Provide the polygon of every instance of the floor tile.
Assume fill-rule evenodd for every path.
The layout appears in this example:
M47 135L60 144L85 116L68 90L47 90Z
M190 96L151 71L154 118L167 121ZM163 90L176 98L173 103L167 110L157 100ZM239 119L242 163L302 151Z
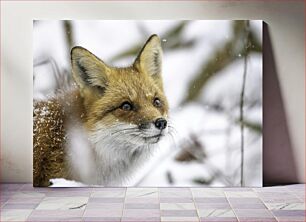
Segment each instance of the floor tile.
M33 210L29 218L28 217L29 221L31 219L35 220L33 219L38 218L46 218L46 219L55 221L61 218L61 220L66 218L69 219L78 218L83 216L84 210L77 209L79 210Z
M13 203L9 203L5 204L2 208L3 209L35 209L38 205L39 204L25 203L27 204Z
M138 217L142 218L143 217L151 217L155 218L156 217L160 217L160 210L158 209L124 209L123 213L123 217L134 217L132 218Z
M241 198L236 198L232 197L234 198L228 198L228 200L230 203L230 204L234 203L235 205L235 203L242 204L254 204L258 203L258 204L262 203L261 199L257 198L251 198L247 197Z
M254 191L258 193L267 192L271 192L284 193L288 193L289 190L288 189L286 186L271 186L269 187L263 187L257 188L253 188Z
M28 209L1 209L1 221L25 221L30 214L31 214L32 210Z
M287 185L286 188L290 190L298 189L299 190L304 190L305 192L306 186L305 184L293 184L291 185Z
M197 203L228 203L228 200L224 197L214 197L216 198L212 197L206 198L200 197L202 198L195 197L194 200Z
M158 188L160 192L178 192L176 193L182 192L186 192L190 193L191 192L191 188L187 187L161 187L159 188Z
M166 197L164 198L171 197L169 198L173 197L175 198L182 197L192 197L192 194L189 188L159 188L159 193L160 197ZM181 189L183 190L180 190Z
M231 207L229 203L227 202L223 203L195 203L195 206L199 209L230 209Z
M95 203L90 202L88 203L87 204L86 209L111 209L109 210L114 209L123 209L124 204L122 203L97 203L99 202Z
M121 221L121 217L84 217L83 216L82 221L87 222L96 222L94 221L99 222L119 222Z
M93 188L89 187L48 187L46 191L49 192L64 192L68 193L83 192L91 192Z
M123 209L111 209L113 210L105 209L86 209L84 213L84 217L121 217L122 215Z
M0 183L0 188L1 192L4 191L17 191L21 189L21 187L25 184L10 184L2 183L1 185Z
M160 203L160 209L163 210L195 210L196 208L195 209L195 204L193 203Z
M145 216L141 217L122 217L121 222L139 222L137 221L142 222L159 222L161 221L160 217L154 217Z
M279 222L304 222L306 221L305 218L306 217L278 217L277 220Z
M196 197L225 197L224 191L221 189L217 189L209 188L205 189L201 188L191 188L193 196Z
M159 200L160 198L160 203L193 203L193 198L185 197L176 198L172 197L160 197Z
M154 203L126 203L124 206L125 209L160 209L160 204Z
M127 188L125 187L93 187L92 190L93 192L100 191L104 191L113 192L113 191L115 192L120 190L126 192Z
M294 195L289 192L285 193L266 192L261 192L257 194L263 202L268 203L292 203L303 202L299 199Z
M274 218L266 218L262 217L264 218L247 217L243 217L238 219L239 221L240 222L276 222L278 221Z
M199 222L199 218L197 217L161 217L161 221L164 222Z
M42 200L42 201L37 207L36 209L39 210L61 210L80 209L85 209L85 207L88 201L88 197L47 197Z
M262 203L241 203L233 202L235 203L231 203L230 206L234 209L267 209L266 205L265 205Z
M265 209L234 209L234 211L237 217L240 218L245 218L249 217L254 218L273 218L273 216L269 210Z
M2 196L0 198L1 206L2 208L2 204L3 205L8 201L10 197L6 197Z
M60 191L50 191L52 192L47 192L44 194L48 197L70 197L74 196L81 197L88 197L92 194L91 193L90 191L77 191L73 192L69 191L70 192Z
M272 213L275 215L273 216L280 217L305 217L305 210L272 210Z
M253 197L257 198L257 194L253 192L249 191L242 191L244 192L240 191L238 192L236 191L226 191L225 193L226 197Z
M233 211L234 210L228 209L199 209L198 212L200 217L235 217L235 215Z
M159 199L157 198L126 198L125 201L125 203L139 203L148 204L146 203L151 204L149 203L157 204L159 203Z
M121 189L116 190L111 191L107 190L97 191L92 192L91 197L98 197L115 198L124 198L125 196L125 190Z
M20 198L42 198L46 196L44 195L46 194L37 192L33 192L17 191L19 192L15 192L13 196L11 197L13 198L17 198L15 199Z
M305 203L265 203L265 204L269 210L305 210Z
M200 220L202 222L238 222L237 218L233 217L201 217Z
M90 197L88 201L90 203L122 203L124 202L124 198L106 198L94 197Z
M305 191L297 191L295 192L291 192L291 194L296 196L298 199L302 200L302 202L305 202Z
M220 189L224 191L233 191L242 192L249 191L253 192L253 188L247 187L224 187L222 188L214 188L216 189Z
M27 184L23 184L19 190L22 191L34 191L36 188L32 186L34 185L29 183Z
M265 203L296 203L300 202L302 203L303 201L297 198L290 198L292 199L278 197L275 197L271 198L262 198L262 201Z
M160 212L162 217L181 217L179 216L186 217L196 217L197 215L197 211L195 210L161 210L161 212Z
M24 198L17 197L13 197L11 198L6 202L9 203L13 203L28 204L38 204L45 198L41 197L36 198L32 197L30 198L22 197Z
M140 197L153 198L158 198L158 188L127 188L126 194L126 198L136 198Z
M52 222L64 222L69 221L78 222L82 221L83 218L79 216L80 217L75 217L71 216L73 217L68 216L66 217L67 216L61 217L31 217L31 216L26 220L30 222L32 221L43 222L47 221Z

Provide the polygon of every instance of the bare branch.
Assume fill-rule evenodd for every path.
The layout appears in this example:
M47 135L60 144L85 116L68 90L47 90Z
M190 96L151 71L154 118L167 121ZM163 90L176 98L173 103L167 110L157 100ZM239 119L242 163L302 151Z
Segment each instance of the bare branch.
M250 28L249 21L246 21L245 30L245 36L244 55L244 65L243 76L241 92L240 97L240 120L241 140L241 164L240 169L241 167L240 176L240 185L243 186L244 186L244 123L243 125L244 119L244 115L243 111L244 105L244 99L245 89L247 70L247 58L248 54L246 53L248 49L249 45L249 36Z

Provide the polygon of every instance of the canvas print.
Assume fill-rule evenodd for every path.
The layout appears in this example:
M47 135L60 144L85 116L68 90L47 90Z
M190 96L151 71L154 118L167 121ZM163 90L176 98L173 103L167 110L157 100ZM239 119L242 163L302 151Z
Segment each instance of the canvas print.
M127 186L144 187L189 187L262 186L262 35L262 21L253 20L89 20L34 20L33 25L33 186L52 187L101 186L110 187Z

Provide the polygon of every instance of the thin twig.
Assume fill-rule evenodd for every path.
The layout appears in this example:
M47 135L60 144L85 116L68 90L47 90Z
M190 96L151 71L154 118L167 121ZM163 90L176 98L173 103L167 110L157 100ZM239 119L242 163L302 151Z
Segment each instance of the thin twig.
M225 140L226 156L226 160L225 164L227 171L231 171L232 167L231 169L231 161L232 149L230 143L230 138L232 131L232 126L233 125L229 124L228 125L225 132L226 139Z
M65 34L66 42L68 49L68 53L69 51L68 55L70 55L70 51L71 49L74 45L74 37L73 28L72 24L70 20L64 20L63 22L63 26Z
M245 89L247 70L247 50L249 42L249 21L246 21L245 28L245 49L244 58L244 65L243 76L242 87L240 97L240 120L241 140L241 164L240 181L240 185L243 186L244 186L244 123L243 125L244 119L244 112L243 114L244 100Z

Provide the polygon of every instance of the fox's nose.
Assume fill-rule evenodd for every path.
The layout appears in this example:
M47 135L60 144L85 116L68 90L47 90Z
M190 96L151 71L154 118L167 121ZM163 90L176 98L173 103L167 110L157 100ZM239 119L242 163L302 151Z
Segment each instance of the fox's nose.
M167 121L163 118L158 118L157 120L156 118L154 125L155 123L155 127L161 130L165 129L167 125Z

